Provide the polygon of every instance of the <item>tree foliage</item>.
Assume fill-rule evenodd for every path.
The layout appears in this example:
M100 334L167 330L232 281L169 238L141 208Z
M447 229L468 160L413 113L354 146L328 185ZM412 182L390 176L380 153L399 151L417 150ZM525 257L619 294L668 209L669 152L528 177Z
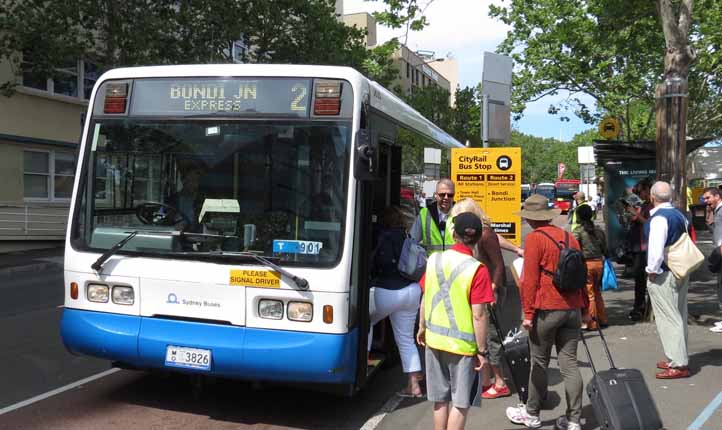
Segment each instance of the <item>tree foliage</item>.
M407 44L408 35L410 31L420 31L429 23L425 15L425 10L435 0L428 0L424 2L417 0L382 0L386 7L385 11L373 13L377 22L390 28L395 29L405 28L405 34L402 43ZM378 1L376 0L365 0L368 1Z
M578 134L569 142L564 142L551 138L543 138L524 134L517 131L512 131L510 142L510 146L520 147L522 154L522 183L556 182L557 170L558 163L564 163L566 167L565 172L565 178L580 178L580 171L578 161L578 146L591 146L593 140L601 137L592 129Z
M241 56L244 62L263 63L288 63L346 65L363 70L368 54L363 39L365 30L346 26L335 17L334 0L213 0L126 0L122 2L111 0L76 0L68 3L43 0L0 0L0 60L9 60L15 73L14 81L3 83L6 90L16 86L22 72L42 76L52 76L62 65L82 59L95 63L102 69L124 66L160 64L226 63L231 61L231 48L234 42L242 40L248 48Z
M513 84L513 110L517 116L521 115L526 104L564 90L569 92L570 97L549 106L549 113L558 114L562 120L568 120L572 114L589 124L597 122L603 114L621 118L627 140L654 137L654 89L664 72L665 39L660 18L652 0L512 0L501 6L490 6L490 15L511 26L511 30L498 49L500 53L511 55L517 66ZM690 37L699 59L690 72L690 94L689 135L698 136L722 133L722 108L715 108L712 113L705 107L722 105L722 88L718 80L721 55L719 51L720 33L722 26L722 3L714 0L698 0L695 19L691 24ZM582 101L581 94L589 95L595 101L592 107Z

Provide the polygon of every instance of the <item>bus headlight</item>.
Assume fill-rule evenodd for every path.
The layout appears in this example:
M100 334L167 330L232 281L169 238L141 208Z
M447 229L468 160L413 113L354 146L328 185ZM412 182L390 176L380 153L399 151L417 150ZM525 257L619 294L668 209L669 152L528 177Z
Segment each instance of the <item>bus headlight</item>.
M113 303L121 305L134 305L134 292L132 287L126 286L114 286L112 289L112 299Z
M282 301L266 299L262 299L259 301L258 312L261 318L278 320L282 319L284 310L283 302Z
M306 302L288 302L288 309L287 313L288 319L293 321L308 322L312 320L313 316L313 307L312 303Z
M99 303L107 303L109 299L109 288L107 285L99 284L88 284L86 291L86 296L89 301Z

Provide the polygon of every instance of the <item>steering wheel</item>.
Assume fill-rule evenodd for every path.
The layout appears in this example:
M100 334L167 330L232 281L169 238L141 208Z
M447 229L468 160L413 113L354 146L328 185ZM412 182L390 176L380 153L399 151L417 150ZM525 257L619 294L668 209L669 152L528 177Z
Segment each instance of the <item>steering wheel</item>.
M142 223L151 225L166 226L172 226L184 222L189 225L191 224L190 219L178 209L170 205L159 202L145 202L136 206L136 216Z

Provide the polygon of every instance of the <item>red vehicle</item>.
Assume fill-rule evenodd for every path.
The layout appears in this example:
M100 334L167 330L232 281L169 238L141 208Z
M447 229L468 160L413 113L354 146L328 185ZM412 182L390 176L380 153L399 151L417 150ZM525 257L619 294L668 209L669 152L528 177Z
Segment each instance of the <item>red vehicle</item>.
M561 179L555 182L556 192L556 197L554 203L555 208L561 209L562 213L568 213L572 207L573 203L573 194L579 191L580 180L576 179Z

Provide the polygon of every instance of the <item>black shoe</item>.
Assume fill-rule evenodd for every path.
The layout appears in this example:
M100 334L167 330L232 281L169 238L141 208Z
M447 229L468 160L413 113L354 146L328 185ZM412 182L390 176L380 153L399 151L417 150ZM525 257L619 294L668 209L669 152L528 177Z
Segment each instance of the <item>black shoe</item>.
M632 321L637 322L642 320L643 314L642 312L636 310L632 310L628 315L628 318Z

